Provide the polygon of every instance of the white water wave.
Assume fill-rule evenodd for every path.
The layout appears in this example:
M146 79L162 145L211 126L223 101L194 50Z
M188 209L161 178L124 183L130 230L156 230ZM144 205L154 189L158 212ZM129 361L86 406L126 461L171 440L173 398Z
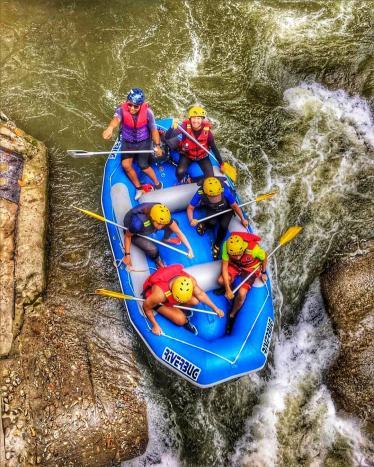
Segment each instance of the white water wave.
M289 329L285 329L276 339L274 350L274 364L271 370L271 375L260 397L259 403L254 407L252 414L247 421L245 435L237 442L232 461L235 466L267 466L286 465L290 460L305 459L307 465L322 466L329 451L340 437L344 438L348 450L352 450L352 463L358 465L364 457L361 451L364 444L357 422L337 414L329 392L324 385L320 384L323 370L329 367L337 353L338 345L324 308L317 280L311 287L302 310L298 323Z

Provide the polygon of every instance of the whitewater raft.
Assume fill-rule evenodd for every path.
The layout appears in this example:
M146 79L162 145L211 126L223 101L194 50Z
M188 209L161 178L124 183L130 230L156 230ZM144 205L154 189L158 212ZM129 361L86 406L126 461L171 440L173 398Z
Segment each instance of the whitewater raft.
M247 296L246 300L235 321L231 335L226 335L225 330L230 309L232 304L223 296L217 296L213 292L218 286L217 279L220 273L221 261L213 261L211 251L213 240L213 233L209 229L204 236L199 236L194 228L189 225L186 213L187 206L198 188L196 183L176 185L175 168L180 154L172 151L169 160L152 165L163 184L163 189L145 193L138 202L159 202L167 205L192 245L195 255L193 259L161 246L160 255L167 265L178 263L183 265L185 270L196 279L200 286L217 306L225 311L225 318L220 318L216 315L194 312L190 320L198 328L198 335L194 335L183 327L177 326L156 312L156 319L164 333L158 337L151 332L151 326L141 307L141 303L134 301L125 301L126 310L133 326L155 358L168 368L197 386L205 388L260 370L266 364L274 323L274 317L270 279L265 284L257 279ZM123 225L123 219L128 210L138 204L134 199L135 189L126 176L121 166L120 141L117 141L106 162L103 178L102 193L102 210L107 219ZM142 286L147 277L155 271L155 263L133 244L131 250L133 269L130 273L122 263L117 269L119 280L123 293L140 297L142 292ZM114 258L118 264L124 253L124 231L114 225L106 223L107 232ZM227 236L233 231L246 231L235 215L229 226ZM198 165L193 162L188 171L193 180L203 175ZM166 131L172 123L172 119L163 119L156 122L161 131ZM142 184L151 182L144 173L137 171ZM202 218L205 211L197 209L194 218ZM222 176L216 162L212 161L216 175ZM197 307L203 310L212 311L201 302ZM158 240L162 240L162 231L153 234ZM227 180L228 184L232 186L232 182ZM183 244L177 248L184 249Z

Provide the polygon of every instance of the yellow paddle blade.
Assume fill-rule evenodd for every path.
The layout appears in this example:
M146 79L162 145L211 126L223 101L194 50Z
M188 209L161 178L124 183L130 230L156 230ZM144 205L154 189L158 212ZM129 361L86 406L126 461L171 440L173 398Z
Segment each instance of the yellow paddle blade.
M72 206L76 209L86 214L87 215L99 220L105 222L105 218L102 216L91 211L82 209L76 206Z
M297 226L293 226L289 228L288 229L284 234L283 234L279 240L279 244L282 245L283 245L289 242L290 241L300 233L302 229L302 227Z
M105 289L97 289L96 288L95 293L99 295L109 296L115 298L121 299L125 299L132 300L130 299L135 299L137 298L129 295L126 295L122 293L109 290Z
M233 166L230 164L226 162L224 162L222 168L223 173L229 177L234 183L237 181L237 169Z
M270 192L265 194L257 196L255 200L256 200L256 202L262 201L273 197L278 194L276 193L278 192Z

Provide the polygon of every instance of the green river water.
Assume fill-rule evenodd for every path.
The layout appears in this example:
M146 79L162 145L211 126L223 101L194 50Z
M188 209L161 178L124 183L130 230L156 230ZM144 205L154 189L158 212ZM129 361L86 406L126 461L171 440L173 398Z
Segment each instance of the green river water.
M278 188L279 196L251 211L257 228L269 250L287 225L304 225L303 235L274 259L271 266L278 321L268 367L264 372L206 391L197 390L157 365L139 341L126 318L123 324L127 338L133 341L144 376L142 386L148 402L150 442L145 455L124 465L204 465L272 466L373 465L373 450L358 421L337 412L322 376L337 354L338 344L324 310L317 279L327 261L344 248L365 250L365 242L373 234L374 68L374 1L347 0L159 1L113 1L1 0L1 109L23 129L48 145L50 161L48 263L48 297L57 302L68 302L78 315L82 303L116 321L121 318L121 304L83 295L97 287L119 288L104 227L78 214L70 207L72 203L99 212L103 158L75 160L66 156L67 148L94 150L111 148L100 136L118 104L132 86L143 87L156 116L182 116L187 105L198 101L206 107L224 157L236 163L240 169L239 189L243 198Z

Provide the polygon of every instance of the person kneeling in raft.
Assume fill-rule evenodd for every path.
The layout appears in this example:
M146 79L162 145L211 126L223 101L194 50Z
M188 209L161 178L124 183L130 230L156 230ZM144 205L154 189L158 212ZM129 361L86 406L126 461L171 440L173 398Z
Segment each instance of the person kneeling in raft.
M232 300L234 296L231 285L239 275L242 280L255 270L254 274L240 287L229 315L229 319L226 333L230 334L237 313L243 305L247 294L257 277L261 277L264 283L267 279L266 271L267 261L267 253L257 243L262 239L258 236L251 233L233 232L228 239L223 245L222 250L222 273L218 279L218 283L224 286L226 299Z
M218 259L221 244L226 234L230 222L234 212L238 215L244 228L248 226L248 222L244 217L243 212L235 200L235 195L232 189L215 177L209 177L204 179L202 186L195 194L191 200L187 208L187 215L191 226L196 227L198 235L203 235L208 227L212 229L218 224L217 236L212 248L212 254L214 260ZM206 208L206 217L223 211L231 207L232 210L224 214L212 218L202 223L193 218L193 214L196 207L202 207Z
M172 218L170 211L166 205L155 203L142 203L127 212L124 219L124 225L127 229L125 235L125 251L123 261L125 265L132 266L130 251L131 244L132 242L146 253L155 262L158 267L164 266L159 254L159 250L156 244L149 240L138 235L139 234L147 236L159 230L164 230L164 234L163 241L170 243L178 243L182 242L188 250L188 257L193 258L194 254L191 246L189 242L178 226L177 221ZM176 234L178 238L170 238L172 233Z
M143 310L150 321L152 325L152 332L157 335L161 335L162 331L154 316L153 309L177 325L182 326L197 335L198 332L196 328L189 320L184 312L179 308L172 305L182 304L193 306L201 302L209 306L220 318L224 316L224 312L213 304L207 295L198 285L194 277L185 272L182 265L176 264L161 268L147 278L143 286L143 295L146 299L143 305Z

